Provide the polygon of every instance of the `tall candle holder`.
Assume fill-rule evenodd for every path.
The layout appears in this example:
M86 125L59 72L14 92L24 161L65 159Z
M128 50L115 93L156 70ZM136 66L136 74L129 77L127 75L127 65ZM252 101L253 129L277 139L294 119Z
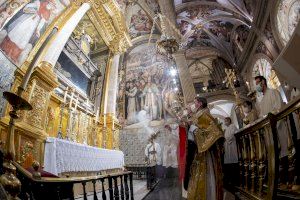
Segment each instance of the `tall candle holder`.
M57 135L57 138L62 139L63 139L62 130L62 122L64 114L64 111L66 104L63 102L60 107L60 118L59 127Z
M17 199L17 195L20 193L21 189L21 183L17 178L15 175L16 173L16 168L13 164L15 157L14 131L15 124L15 120L19 119L18 111L23 110L32 110L32 106L24 99L20 96L11 92L3 92L4 97L9 103L12 107L13 109L9 112L10 118L10 119L7 138L5 158L5 161L3 165L3 168L5 172L0 178L0 182L5 189L11 197L11 199Z

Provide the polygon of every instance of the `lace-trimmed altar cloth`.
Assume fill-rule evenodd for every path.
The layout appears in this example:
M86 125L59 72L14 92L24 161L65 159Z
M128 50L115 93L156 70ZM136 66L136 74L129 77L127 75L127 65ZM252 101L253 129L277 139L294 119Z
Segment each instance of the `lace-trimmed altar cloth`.
M57 175L64 172L96 172L104 170L113 169L119 169L124 167L124 155L122 151L105 149L90 146L69 141L56 138L48 137L46 140L45 148L44 161L44 170L53 174Z

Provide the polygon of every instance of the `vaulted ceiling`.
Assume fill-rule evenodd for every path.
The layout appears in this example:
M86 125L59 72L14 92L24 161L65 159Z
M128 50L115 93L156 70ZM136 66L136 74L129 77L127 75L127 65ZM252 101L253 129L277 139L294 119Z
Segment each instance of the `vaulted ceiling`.
M141 40L149 37L153 23L153 19L157 13L161 13L166 16L169 20L178 30L180 38L188 63L194 63L189 65L191 74L193 74L194 81L199 80L204 76L208 68L213 69L212 65L213 61L222 59L233 68L243 68L247 63L247 59L251 57L250 52L254 52L251 55L261 53L266 54L269 58L274 59L279 52L271 29L270 12L272 5L277 8L279 0L117 0L126 17L128 28L134 44L138 44ZM157 24L154 33L160 35L161 28Z
M227 60L230 64L235 65L238 57L243 49L253 18L252 10L253 10L254 1L240 0L174 0L177 22L179 28L187 45L186 48L191 48L200 47L217 52Z

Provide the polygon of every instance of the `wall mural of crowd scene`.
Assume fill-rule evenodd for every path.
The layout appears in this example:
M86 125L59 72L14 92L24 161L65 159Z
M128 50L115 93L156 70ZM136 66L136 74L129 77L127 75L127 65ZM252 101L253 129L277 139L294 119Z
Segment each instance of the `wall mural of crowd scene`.
M124 72L125 78L120 84L119 99L125 97L123 105L124 106L123 113L119 113L119 120L127 125L135 124L140 122L139 115L140 111L145 112L147 120L159 122L169 115L165 108L167 99L165 97L170 95L168 94L170 78L170 67L175 64L171 62L167 62L165 57L156 53L155 43L145 43L132 49L125 57L123 62L124 64Z

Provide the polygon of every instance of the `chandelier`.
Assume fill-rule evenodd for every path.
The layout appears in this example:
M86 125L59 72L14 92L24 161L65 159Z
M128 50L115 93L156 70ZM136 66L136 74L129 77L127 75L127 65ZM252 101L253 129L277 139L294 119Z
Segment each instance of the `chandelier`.
M158 54L164 55L168 57L168 58L172 58L172 54L176 53L179 49L179 44L176 38L173 36L168 35L167 31L166 30L166 22L168 23L169 27L176 31L178 31L174 25L164 16L160 14L158 14L158 15L154 17L153 23L150 35L149 42L150 43L154 29L155 23L156 25L158 18L160 21L161 29L162 33L160 38L156 43L156 49Z

